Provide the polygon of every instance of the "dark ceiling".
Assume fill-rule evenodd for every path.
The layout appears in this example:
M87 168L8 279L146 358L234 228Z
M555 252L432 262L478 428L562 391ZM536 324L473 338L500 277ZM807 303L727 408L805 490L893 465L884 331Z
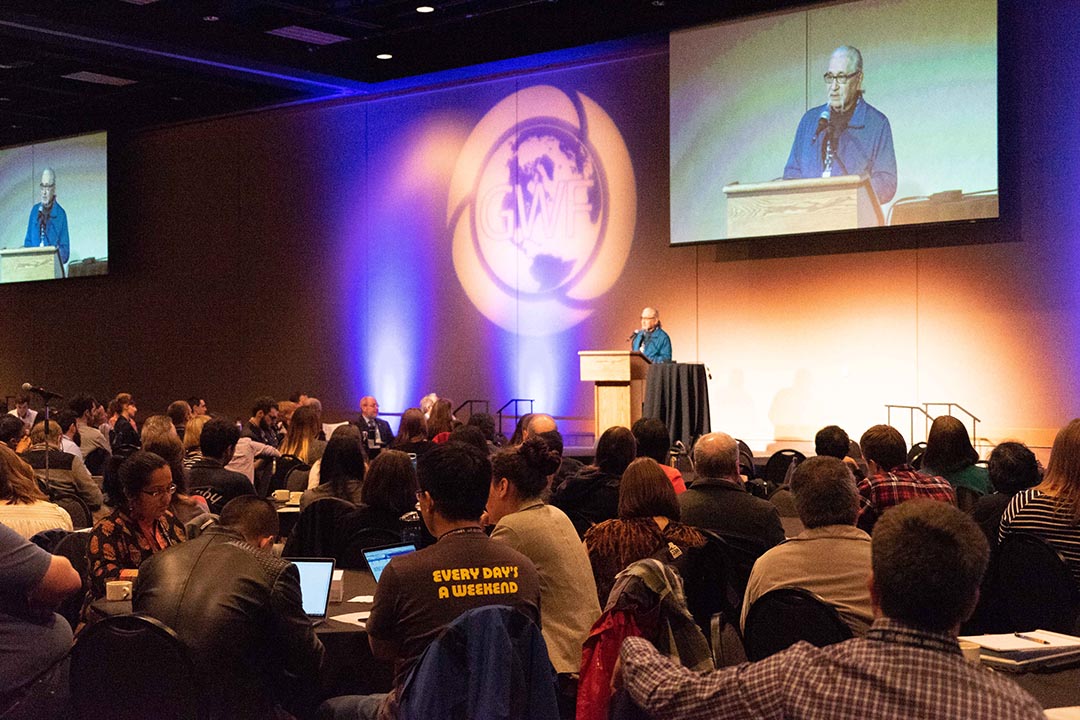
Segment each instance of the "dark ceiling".
M380 83L454 68L678 28L801 4L798 0L382 0L3 0L0 10L0 147L93 130L126 131L303 100L380 92ZM285 27L329 35L296 39L268 33ZM426 4L435 9L423 14L416 9ZM390 53L392 60L376 59L379 53Z

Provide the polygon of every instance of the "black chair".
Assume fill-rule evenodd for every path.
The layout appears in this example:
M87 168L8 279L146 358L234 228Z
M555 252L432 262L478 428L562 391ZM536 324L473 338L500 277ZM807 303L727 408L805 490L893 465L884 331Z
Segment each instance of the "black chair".
M797 450L786 448L774 452L767 461L764 471L764 479L766 483L769 495L783 485L787 477L788 472L791 465L805 460L805 455Z
M1080 589L1062 557L1049 545L1041 539L1032 535L1019 533L1007 535L998 546L992 561L985 587L989 596L985 600L989 607L988 614L994 627L987 631L1003 632L1042 629L1071 634L1076 631L1077 620L1080 615Z
M907 463L917 470L921 469L922 459L926 449L926 442L921 442L913 445L907 455Z
M754 463L753 453L747 443L737 439L739 450L739 455L740 473L745 476L748 480L756 478L756 469Z
M208 679L197 674L188 651L173 631L155 619L139 615L122 615L105 618L84 629L71 650L70 682L72 707L71 717L119 720L201 720L207 716L197 688Z
M744 628L744 640L747 657L751 661L760 660L787 648L799 641L807 641L819 648L852 638L852 631L840 617L835 608L813 593L801 588L779 588L766 593L756 600L748 611Z
M78 530L89 528L93 526L93 515L86 503L79 497L75 495L62 493L55 493L50 497L50 501L67 511L72 521L73 529Z
M338 530L342 519L357 507L351 503L332 496L316 500L300 512L295 525L290 532L283 551L283 557L337 557L340 553L340 539Z
M345 569L367 569L367 564L362 552L366 549L401 543L401 534L380 528L361 528L350 532L343 537L340 542L340 548L335 558L337 567Z
M969 514L971 513L975 505L982 494L972 488L965 486L958 486L954 488L956 497L957 505L959 509Z

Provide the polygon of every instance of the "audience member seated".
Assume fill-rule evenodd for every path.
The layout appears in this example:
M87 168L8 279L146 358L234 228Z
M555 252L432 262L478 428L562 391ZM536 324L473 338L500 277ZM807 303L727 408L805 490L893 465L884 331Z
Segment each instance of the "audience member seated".
M183 441L185 454L183 462L185 468L190 469L199 460L203 457L200 444L202 428L212 419L210 415L199 415L191 418L185 426L185 433Z
M558 455L560 459L560 463L555 473L551 476L549 485L544 494L545 500L553 494L564 484L566 480L580 472L585 466L581 461L564 455L564 444L562 435L557 429L537 434L547 443L550 450Z
M326 497L336 497L354 504L360 504L365 471L365 454L361 432L356 426L347 424L338 427L333 433L319 462L319 484L302 495L300 505L302 510L315 500Z
M1037 486L1017 493L1008 504L1001 518L999 541L1013 533L1026 533L1040 538L1056 550L1064 559L1074 577L1080 583L1080 418L1076 418L1058 432L1055 438L1044 478Z
M226 465L227 469L243 474L250 482L254 483L257 470L261 470L264 463L270 463L276 458L280 457L281 453L275 448L252 439L241 435L238 441L232 457Z
M972 445L967 429L961 420L951 416L940 416L933 421L927 439L927 446L922 458L921 471L926 474L944 477L954 488L967 487L982 495L989 493L991 489L987 468L974 465L980 457Z
M185 540L184 527L168 508L175 488L170 468L164 459L153 453L137 450L119 466L119 479L123 493L121 504L112 513L98 521L92 529L88 547L88 560L90 579L90 591L82 613L85 620L89 602L105 597L106 582L120 579L121 570L137 570L145 559L156 553Z
M60 447L61 451L74 455L85 461L81 447L77 439L77 429L76 416L73 411L64 409L55 414L55 419L60 428Z
M791 489L798 514L806 529L797 536L770 549L756 561L747 584L740 624L744 627L749 608L760 597L771 590L783 587L798 587L814 593L833 606L856 635L864 634L874 619L867 581L871 571L871 540L869 535L855 527L859 504L859 496L850 469L842 460L827 456L817 456L798 464L791 478Z
M560 678L560 704L569 715L576 697L576 677L581 665L582 646L601 611L588 555L570 520L562 511L543 502L541 495L560 461L558 454L551 450L541 436L532 436L519 446L511 446L498 452L492 459L493 473L487 507L488 521L495 525L490 537L520 552L532 561L539 577L543 619L542 631L551 662Z
M860 494L860 508L857 526L870 534L879 517L889 508L915 498L926 498L955 504L955 493L951 485L945 479L918 472L907 463L907 447L902 435L894 428L888 425L877 425L868 429L860 438L860 445L868 466L868 476L856 484Z
M637 443L637 457L650 457L657 462L668 478L677 494L685 493L686 487L682 474L678 469L667 464L670 458L671 443L667 427L661 420L654 418L641 418L633 425L632 430Z
M520 416L513 432L508 442L509 445L520 445L523 440L526 429L534 413L527 413L521 416Z
M24 451L29 445L29 431L19 418L9 414L0 416L0 441L14 451L18 453Z
M484 412L471 414L466 424L480 429L489 447L489 453L495 452L498 448L498 444L496 441L496 423L494 417L488 413Z
M236 497L255 494L254 485L243 475L225 468L226 463L232 454L239 437L239 431L233 423L223 418L215 418L205 424L200 435L200 447L203 455L202 459L193 464L188 472L191 494L204 497L211 513L220 514L225 504Z
M280 442L277 430L278 422L278 402L270 396L259 396L253 403L251 416L243 431L243 435L262 443L277 448Z
M351 530L375 529L397 534L401 532L401 516L415 509L418 486L416 474L412 461L406 453L394 450L384 450L370 463L360 491L358 508L347 516L341 523Z
M325 440L320 440L318 435L322 432L320 415L316 407L309 405L301 405L294 412L289 426L289 430L284 439L277 448L282 456L293 455L309 466L321 458L327 444Z
M38 412L29 407L30 399L28 394L20 391L15 397L15 401L16 407L6 414L18 418L23 424L27 433L31 430L37 419Z
M305 704L296 700L313 695L324 650L303 609L298 571L292 563L273 556L272 545L278 533L278 515L271 501L249 496L232 500L222 509L220 522L204 531L199 537L163 551L143 562L133 592L133 610L156 618L173 629L190 652L196 666L208 681L189 690L202 695L213 718L268 718L281 716L279 705L288 705L293 712L301 712Z
M448 442L461 442L475 447L482 452L489 455L491 454L489 446L482 432L478 428L467 425L459 425L449 435Z
M866 476L865 462L860 463L861 457L857 459L850 456L851 442L847 432L835 424L823 428L815 434L815 455L820 456L825 456L837 458L848 464L856 481L860 480Z
M619 501L619 484L622 475L636 456L636 442L631 431L625 427L615 426L604 431L597 442L595 453L595 464L583 468L577 475L569 479L552 495L551 503L566 513L573 523L581 538L592 525L617 517Z
M94 426L95 420L95 412L100 408L100 404L91 396L84 394L80 394L73 397L68 406L76 415L76 426L84 461L92 475L100 475L112 452L108 439Z
M116 414L110 427L109 440L114 453L119 453L123 450L127 455L141 447L140 436L135 424L135 419L137 412L137 407L131 394L127 393L119 393L110 405L115 407Z
M176 400L167 407L166 414L174 424L175 432L182 442L186 429L186 424L193 416L192 408L187 401L181 400Z
M1042 479L1042 473L1037 458L1031 450L1021 443L1006 441L996 446L989 456L988 469L990 482L995 492L979 498L971 512L973 518L980 526L986 535L992 549L997 546L1001 517L1012 498L1021 491L1038 485Z
M679 496L682 522L693 527L708 529L723 535L751 540L765 550L783 541L785 537L778 510L772 503L752 495L746 489L739 473L738 441L726 434L717 432L702 436L692 449L696 478L691 488Z
M521 442L533 437L549 431L554 431L558 429L557 424L553 416L543 413L533 413L528 415L528 420L522 425L522 435Z
M617 574L634 562L650 557L671 542L683 550L705 545L705 537L695 529L679 522L681 513L679 503L670 481L657 462L651 458L638 458L631 463L623 473L619 487L618 518L605 521L593 526L585 533L584 540L596 585L600 606L606 605Z
M92 477L80 457L59 450L61 432L60 427L55 421L49 420L48 442L46 444L45 423L43 419L31 432L31 444L28 450L20 456L33 468L36 477L45 484L48 492L74 495L83 500L92 512L101 508L103 501L102 491Z
M65 700L67 693L66 665L49 672L70 650L73 632L69 623L53 610L66 598L82 589L81 577L66 558L52 555L32 544L4 524L0 524L0 709L7 708L19 698L20 704L4 716L5 720L49 720L66 716ZM26 685L40 676L33 688Z
M374 459L381 450L391 445L394 435L388 422L378 416L379 407L377 399L372 396L364 396L360 401L361 414L355 422L355 426L361 431L365 449L370 459Z
M426 420L422 411L418 408L409 408L403 413L397 434L392 444L394 449L420 456L432 449L434 445L428 438Z
M437 444L441 444L449 439L449 434L454 428L454 421L451 402L444 398L439 398L432 407L427 422L427 429L428 439Z
M142 449L156 454L165 459L168 464L176 490L173 494L170 509L180 522L185 524L195 518L210 511L205 497L189 494L189 481L186 469L183 464L184 454L182 442L176 433L172 418L162 415L155 415L145 420L141 434Z
M867 635L822 648L801 642L762 661L707 673L695 673L660 655L648 642L640 638L625 639L620 652L622 671L615 684L624 684L632 699L652 718L828 718L832 720L864 720L868 718L918 718L922 720L951 720L955 718L993 718L997 720L1038 720L1044 717L1041 705L1007 677L965 661L956 639L959 626L973 611L990 552L976 524L959 510L939 501L917 500L886 511L873 534L871 595L875 620Z
M320 717L359 719L396 716L396 693L416 661L447 624L469 609L495 604L512 606L540 625L540 583L535 567L525 555L487 537L481 524L491 485L492 465L487 455L465 445L449 442L425 454L418 460L419 502L422 520L438 541L430 547L393 558L384 570L377 586L367 625L369 641L374 658L395 665L395 688L390 695L354 696L331 699L320 708Z
M6 445L0 445L0 524L6 525L27 540L40 531L58 528L69 531L73 530L72 520L67 511L48 501L47 496L40 490L32 469Z

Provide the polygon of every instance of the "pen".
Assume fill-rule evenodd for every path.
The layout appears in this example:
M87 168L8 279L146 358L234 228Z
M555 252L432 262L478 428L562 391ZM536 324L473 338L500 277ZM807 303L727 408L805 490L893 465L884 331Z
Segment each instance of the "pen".
M1013 632L1014 636L1018 638L1037 643L1045 645L1049 645L1052 644L1048 641L1043 639L1030 636L1024 634L1019 632Z

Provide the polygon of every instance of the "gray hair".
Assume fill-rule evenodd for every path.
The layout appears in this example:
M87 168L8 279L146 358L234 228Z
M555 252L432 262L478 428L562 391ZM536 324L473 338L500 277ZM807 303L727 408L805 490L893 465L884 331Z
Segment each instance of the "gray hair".
M734 478L738 476L739 449L738 442L730 436L721 432L705 434L696 443L693 450L693 458L696 472L698 477L711 478Z
M807 459L797 466L792 476L790 484L797 512L806 529L832 525L854 525L858 515L859 497L853 476L847 465L836 457L818 456Z

